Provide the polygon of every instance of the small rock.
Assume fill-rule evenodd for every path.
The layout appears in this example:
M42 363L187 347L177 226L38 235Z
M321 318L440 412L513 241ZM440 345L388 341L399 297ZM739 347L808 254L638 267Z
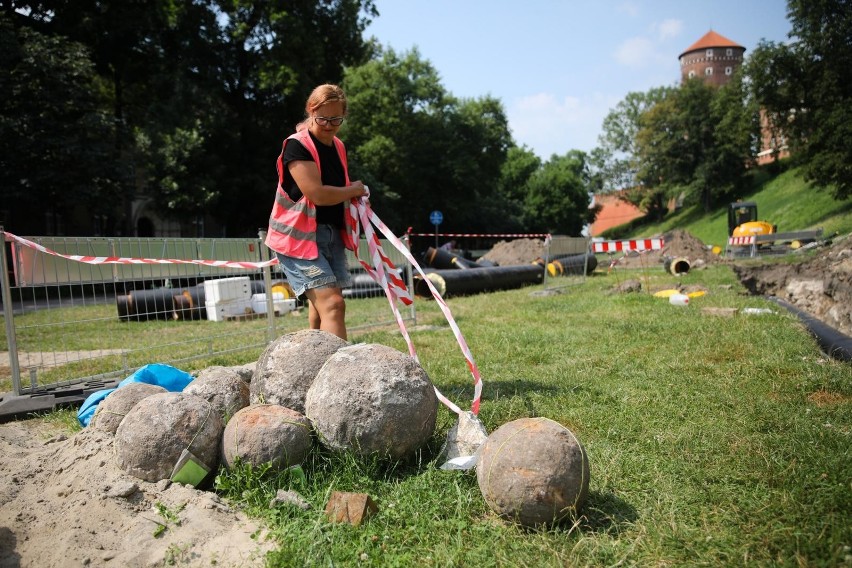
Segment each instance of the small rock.
M270 502L270 508L274 508L279 505L285 504L295 506L303 510L309 510L311 506L299 493L291 490L287 490L279 489L276 494L276 495Z
M377 512L378 508L370 496L364 493L356 493L340 492L334 491L330 497L325 509L325 513L330 522L344 522L355 526L359 525Z
M119 497L126 498L138 491L138 485L135 483L127 481L119 482L107 492L107 496L115 498Z

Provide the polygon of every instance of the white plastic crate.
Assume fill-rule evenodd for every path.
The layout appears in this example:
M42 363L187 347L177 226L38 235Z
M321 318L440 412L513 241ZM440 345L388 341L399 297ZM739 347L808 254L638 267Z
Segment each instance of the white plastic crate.
M223 321L230 317L238 316L242 316L253 313L251 306L251 298L246 299L241 299L227 300L216 302L205 302L207 317L208 321Z
M249 276L238 277L226 278L204 281L205 303L218 303L222 301L239 300L251 300L251 284Z
M289 299L285 297L283 293L277 292L273 292L273 305L274 313L281 314L295 310L297 301L293 298ZM265 293L252 294L251 301L251 307L254 312L260 314L267 314L267 299Z

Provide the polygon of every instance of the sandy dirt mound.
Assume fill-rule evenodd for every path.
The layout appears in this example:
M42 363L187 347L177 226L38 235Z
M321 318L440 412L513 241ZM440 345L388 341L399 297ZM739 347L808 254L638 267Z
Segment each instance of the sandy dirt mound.
M632 268L647 266L655 266L664 262L666 258L684 258L688 260L691 266L698 267L702 265L720 262L721 258L699 239L684 230L674 230L663 235L664 245L661 250L647 251L640 254L635 252L624 255L619 252L612 255L613 259L618 259L617 266Z
M852 335L852 238L848 235L809 256L804 256L802 261L791 264L787 262L763 262L756 264L752 261L733 265L733 269L743 284L752 294L776 296L806 312L846 335Z
M214 493L196 490L190 486L166 482L148 483L126 474L114 463L112 435L87 429L70 437L52 432L37 419L0 425L0 543L0 568L27 567L107 566L111 567L198 566L236 567L263 566L263 556L271 544L251 536L262 532L257 524L219 499Z
M544 239L537 239L523 238L510 241L500 241L491 248L482 258L496 263L500 266L508 266L529 264L538 258L544 258Z

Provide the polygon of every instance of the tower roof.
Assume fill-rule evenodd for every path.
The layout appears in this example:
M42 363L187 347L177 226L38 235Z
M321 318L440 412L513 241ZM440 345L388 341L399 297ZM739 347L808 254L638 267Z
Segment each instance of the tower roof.
M685 50L678 58L693 51L702 50L710 48L729 47L735 47L745 50L744 47L717 33L711 29L697 41Z

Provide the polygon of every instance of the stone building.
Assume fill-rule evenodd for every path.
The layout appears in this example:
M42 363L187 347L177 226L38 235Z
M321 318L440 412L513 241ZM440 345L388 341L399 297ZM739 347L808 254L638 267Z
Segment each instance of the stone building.
M710 30L682 53L679 57L681 69L681 82L694 78L702 78L706 83L718 87L727 84L744 61L745 48L712 30ZM768 116L762 109L760 113L761 139L760 151L756 157L758 164L762 165L789 156L786 139L780 129L772 127Z
M681 68L681 77L683 82L696 77L703 78L706 83L719 87L730 81L736 71L743 63L745 48L728 39L712 30L710 31L684 51L679 57Z

